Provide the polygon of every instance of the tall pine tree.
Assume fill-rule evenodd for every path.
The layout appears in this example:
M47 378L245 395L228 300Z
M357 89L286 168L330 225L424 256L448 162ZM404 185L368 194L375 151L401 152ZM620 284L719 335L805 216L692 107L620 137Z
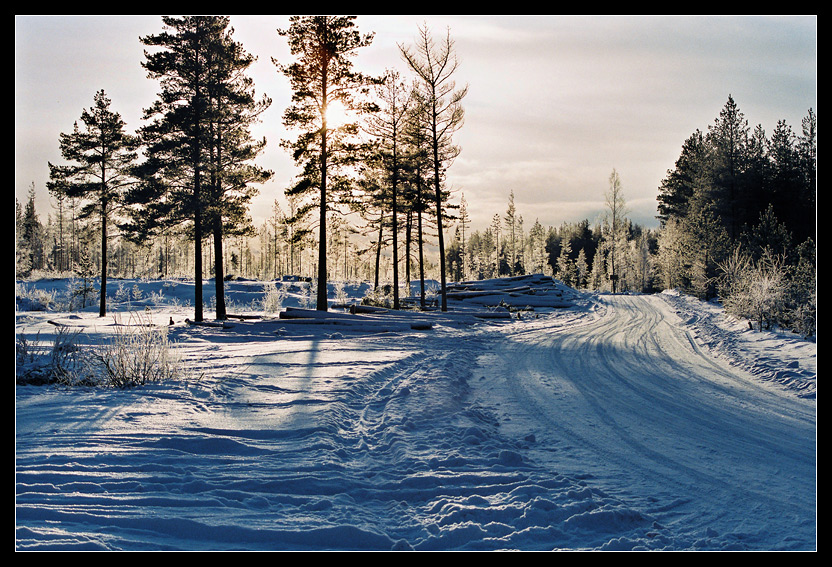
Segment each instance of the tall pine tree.
M743 225L747 194L744 176L747 164L747 149L749 137L749 127L746 119L730 95L719 116L708 130L707 138L711 152L709 160L711 171L709 190L706 198L713 206L732 240L738 238Z
M139 131L146 146L146 160L139 169L143 182L130 195L130 203L136 207L129 228L135 240L142 240L161 230L184 225L194 245L195 321L203 321L203 242L208 233L214 236L214 273L217 292L217 319L226 318L223 281L223 240L226 235L238 235L251 229L246 209L255 191L252 185L267 180L271 174L251 162L263 149L266 140L254 141L249 129L270 102L266 96L256 101L252 82L244 73L254 60L232 36L228 17L189 16L180 18L164 17L164 32L140 39L144 44L155 49L145 53L146 60L143 64L150 78L159 80L161 88L158 100L144 112L149 123Z
M207 90L213 46L228 21L214 17L190 16L181 18L163 17L164 29L161 33L141 38L143 44L155 50L145 52L144 66L149 77L160 82L161 91L155 103L145 110L145 119L149 121L140 131L146 150L146 159L140 168L142 183L131 195L131 204L138 205L129 228L136 239L144 239L165 227L183 225L194 244L194 320L203 321L203 244L206 227L206 189L209 172L209 101Z
M301 130L294 141L284 141L283 146L290 150L296 163L301 169L298 182L286 191L289 197L317 193L318 223L319 232L318 277L316 308L323 311L328 310L327 293L327 217L330 204L338 193L343 191L346 184L338 175L340 168L354 164L358 158L355 138L358 129L354 123L331 125L332 109L340 104L349 111L360 112L370 109L362 103L360 94L367 92L372 80L354 70L352 60L358 50L371 44L374 34L361 34L356 27L353 16L292 16L289 29L277 31L288 40L291 54L297 59L292 63L284 65L273 59L274 64L290 81L293 93L291 104L284 113L284 123L288 128Z
M398 248L400 184L403 176L406 126L412 104L411 91L401 80L397 72L388 69L383 81L376 89L380 110L368 118L366 129L378 142L384 177L390 190L388 205L390 210L393 260L393 309L399 309L399 252Z
M252 163L265 147L266 139L254 140L251 135L251 127L271 104L269 97L255 98L253 80L244 73L255 60L240 43L233 40L233 29L226 28L218 35L210 60L210 72L207 86L209 137L209 178L206 214L214 244L214 274L216 294L216 319L227 319L224 289L223 243L226 236L243 236L253 234L253 226L248 214L248 205L257 191L255 185L266 182L273 173Z
M82 111L81 126L76 122L71 133L60 134L60 148L62 156L70 165L57 165L49 164L50 176L48 187L51 192L71 198L83 198L87 204L81 209L81 217L97 215L100 222L101 255L99 316L104 317L106 312L107 274L109 224L116 211L122 204L124 193L135 180L132 174L132 169L136 159L137 139L124 131L124 123L119 114L111 110L111 102L102 89L94 96L94 106Z

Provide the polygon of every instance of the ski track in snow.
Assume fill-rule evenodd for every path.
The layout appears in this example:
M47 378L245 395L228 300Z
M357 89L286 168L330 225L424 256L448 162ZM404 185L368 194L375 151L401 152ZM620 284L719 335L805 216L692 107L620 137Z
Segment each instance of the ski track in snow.
M21 550L664 550L816 550L816 402L785 381L761 380L752 368L713 354L675 296L651 296L599 296L581 308L508 323L435 327L432 331L365 335L351 333L274 336L280 323L240 323L235 330L177 327L171 334L204 378L198 382L146 386L131 391L25 386L16 390L16 549Z

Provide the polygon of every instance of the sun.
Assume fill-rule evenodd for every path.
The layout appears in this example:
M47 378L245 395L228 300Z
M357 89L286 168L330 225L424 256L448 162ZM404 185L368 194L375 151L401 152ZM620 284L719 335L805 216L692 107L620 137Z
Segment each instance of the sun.
M326 115L327 129L335 129L344 125L350 121L350 117L348 111L341 101L336 99L327 102Z

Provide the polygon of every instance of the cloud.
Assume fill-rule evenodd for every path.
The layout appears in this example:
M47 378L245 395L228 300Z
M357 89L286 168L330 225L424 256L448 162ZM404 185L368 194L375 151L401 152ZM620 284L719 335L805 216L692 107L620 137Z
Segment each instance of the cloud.
M514 189L519 211L529 221L536 217L546 226L595 218L603 208L603 197L613 167L620 173L632 217L654 225L657 188L678 157L683 143L696 129L708 129L731 94L752 125L761 124L770 133L781 118L797 129L810 107L817 109L817 17L782 17L360 16L356 21L361 32L376 32L373 44L355 58L356 69L376 75L391 67L408 75L397 46L411 44L423 22L439 37L449 28L460 60L456 82L470 86L464 102L466 121L456 138L463 151L447 174L455 196L464 193L471 208L473 227L486 227L494 213L504 214L509 192ZM23 197L31 181L44 193L48 161L58 161L58 134L69 130L98 89L105 88L131 129L139 126L141 110L153 102L159 84L144 77L140 36L162 31L161 17L15 17L16 194ZM254 133L270 141L260 164L275 171L275 180L263 187L252 211L256 220L265 218L295 173L292 162L278 144L283 137L282 114L290 98L288 84L271 62L272 57L288 61L288 48L275 29L289 25L287 16L231 17L236 37L258 60L252 69L256 90L273 98L273 103ZM38 203L45 215L49 204Z

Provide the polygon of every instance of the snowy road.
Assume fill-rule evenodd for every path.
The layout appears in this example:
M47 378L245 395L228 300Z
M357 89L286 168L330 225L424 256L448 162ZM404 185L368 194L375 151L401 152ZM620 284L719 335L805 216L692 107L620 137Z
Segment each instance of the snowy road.
M510 398L498 397L505 430L510 430L512 422L534 430L537 461L549 463L563 474L585 478L661 519L666 526L693 533L729 534L738 541L778 538L778 530L785 546L794 532L804 532L811 537L816 500L816 405L773 386L767 386L705 353L660 294L652 296L602 296L597 319L548 332L546 322L530 322L507 336L500 346L481 357L484 384L480 393L483 400L497 399L498 391L510 392Z
M204 378L197 382L155 384L130 390L18 385L16 391L16 550L498 550L503 549L816 550L816 345L812 342L718 326L724 323L708 304L662 293L653 296L588 296L573 308L472 325L453 314L434 314L437 324L430 331L372 332L267 319L234 323L229 329L176 325L169 333ZM61 317L93 341L118 327L93 313ZM54 331L55 314L30 312L19 315L16 330L33 336ZM153 316L164 326L172 316L180 322L188 312L175 306L153 308ZM752 374L738 358L759 353L764 373ZM383 324L414 314L388 313Z

